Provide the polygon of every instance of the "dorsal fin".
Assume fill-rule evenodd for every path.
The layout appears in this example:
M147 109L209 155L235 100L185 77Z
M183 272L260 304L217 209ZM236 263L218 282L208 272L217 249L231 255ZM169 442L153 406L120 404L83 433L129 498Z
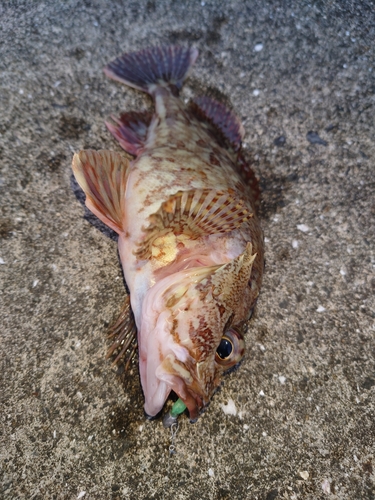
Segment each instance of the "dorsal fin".
M232 111L228 109L225 105L205 96L193 99L191 109L194 110L194 105L198 108L198 112L215 126L222 133L225 138L233 147L236 151L240 148L242 139L244 135L244 129L240 121Z
M153 241L157 238L171 232L177 235L184 234L195 240L202 236L233 231L253 216L245 207L243 200L234 199L234 193L205 189L200 190L179 191L162 204L158 211L149 217L150 225L143 229L145 237L139 244L139 249L134 253L141 259L150 258Z
M83 150L73 156L72 168L77 181L80 186L86 194L86 206L103 222L119 234L123 231L124 217L124 200L129 168L129 160L120 154L115 152L104 150L97 151L89 150Z
M107 121L106 125L110 132L118 141L123 149L132 155L138 155L139 151L143 147L147 137L148 128L152 118L152 114L146 111L140 112L131 111L121 114L119 118L112 116L111 117L114 123Z

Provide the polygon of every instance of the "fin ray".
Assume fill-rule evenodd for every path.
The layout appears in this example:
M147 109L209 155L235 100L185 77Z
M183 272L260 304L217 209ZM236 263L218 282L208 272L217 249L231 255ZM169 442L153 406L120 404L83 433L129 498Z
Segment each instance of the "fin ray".
M209 97L205 96L196 98L192 102L190 108L200 117L203 113L203 117L212 123L221 133L228 142L233 146L236 151L240 149L242 139L244 135L244 129L240 121L234 113L223 104Z
M137 89L151 93L154 86L165 86L169 84L180 90L182 83L198 56L198 50L194 48L187 48L179 46L161 46L159 47L153 47L136 52L124 54L111 62L104 69L105 74L111 78L117 80Z
M106 358L108 359L114 355L113 365L117 365L122 361L125 365L125 371L127 370L134 355L137 349L137 339L136 341L137 330L133 314L130 303L130 298L129 294L126 298L119 315L117 319L108 331L108 338L114 338L114 341L107 352Z
M123 232L124 216L124 199L129 168L129 160L118 153L104 150L97 151L89 150L83 150L74 155L72 165L73 171L77 181L80 186L86 194L86 206L103 222L119 234Z
M236 200L229 192L206 189L201 190L179 191L162 204L158 211L149 217L150 225L143 229L145 237L139 244L139 249L134 253L141 259L149 258L152 254L152 244L155 239L170 232L177 234L187 234L194 240L204 235L221 233L233 231L254 215L245 208L243 200Z
M123 149L130 154L136 156L144 146L147 137L148 129L152 118L152 114L146 111L144 112L138 112L132 111L121 114L119 118L111 116L113 123L108 121L106 123L107 128L120 144Z

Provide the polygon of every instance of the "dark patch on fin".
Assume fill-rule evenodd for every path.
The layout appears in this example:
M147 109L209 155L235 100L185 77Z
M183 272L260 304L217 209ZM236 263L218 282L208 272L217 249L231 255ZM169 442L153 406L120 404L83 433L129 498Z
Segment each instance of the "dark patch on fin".
M137 338L136 340L137 331L133 314L130 303L130 296L127 296L125 300L124 304L118 317L114 324L109 329L108 338L115 339L114 341L108 350L106 357L108 359L114 355L115 357L113 365L123 362L126 371L129 367L131 361L137 350Z
M92 150L83 150L74 155L72 165L73 172L78 183L86 195L86 207L92 212L104 223L119 234L123 231L124 214L123 211L125 194L129 168L129 160L119 153L105 150L96 151Z
M240 175L245 182L246 186L249 188L255 207L258 213L260 205L261 196L261 192L258 180L254 172L250 166L244 155L242 151L240 151L237 158L236 166Z
M240 121L232 111L228 109L225 105L214 100L208 97L199 97L192 101L205 118L218 128L225 138L233 147L236 151L240 149L242 139L244 135L244 129ZM191 109L195 109L193 105Z
M162 46L160 47L153 47L136 52L124 54L108 64L104 69L105 74L109 77L135 88L152 94L155 87L160 86L172 86L178 90L182 87L182 83L198 56L198 50L195 48L187 48L179 46Z
M152 114L148 112L137 112L134 111L121 114L119 118L112 116L111 117L114 123L106 122L107 128L120 144L123 149L130 154L136 156L143 147L146 140L149 126L152 118Z
M134 253L141 259L151 258L153 240L172 232L176 235L184 234L193 239L197 239L202 236L233 231L253 216L244 206L243 200L235 199L230 192L218 191L204 189L202 190L180 191L173 195L165 202L161 206L157 212L149 216L150 226L142 228L145 234L144 240L139 243L139 249Z

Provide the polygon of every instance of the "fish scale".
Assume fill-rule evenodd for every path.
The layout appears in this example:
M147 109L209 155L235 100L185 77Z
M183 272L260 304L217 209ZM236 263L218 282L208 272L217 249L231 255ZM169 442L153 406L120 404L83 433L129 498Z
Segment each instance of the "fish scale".
M86 194L86 204L93 213L118 233L119 254L130 295L126 300L119 318L109 333L114 341L109 353L118 362L124 358L127 367L138 343L140 377L145 399L145 413L152 418L161 411L171 391L176 393L194 421L209 402L225 371L239 362L244 353L243 330L259 294L264 264L263 234L255 211L257 182L241 151L242 126L234 114L222 104L206 97L199 98L185 106L177 94L198 55L197 49L174 46L152 48L121 56L107 66L104 71L109 77L151 94L155 104L154 113L129 111L107 123L108 128L121 145L134 159L109 151L82 151L73 157L73 170L78 182Z

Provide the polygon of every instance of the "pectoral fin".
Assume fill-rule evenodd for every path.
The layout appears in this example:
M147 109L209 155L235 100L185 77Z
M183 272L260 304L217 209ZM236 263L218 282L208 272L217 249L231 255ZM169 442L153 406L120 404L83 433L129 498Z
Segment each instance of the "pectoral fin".
M124 231L124 202L126 186L129 169L129 160L120 154L115 152L103 150L99 151L87 150L83 150L73 156L72 168L77 181L80 186L86 194L86 206L101 220L107 225L119 234Z
M239 227L253 215L245 208L243 200L235 199L230 192L207 190L179 191L162 204L158 211L149 217L150 225L143 229L145 237L139 244L139 248L135 253L141 259L150 258L152 244L155 239L172 231L176 235L183 234L188 236L192 239L197 239L201 236L229 232Z

